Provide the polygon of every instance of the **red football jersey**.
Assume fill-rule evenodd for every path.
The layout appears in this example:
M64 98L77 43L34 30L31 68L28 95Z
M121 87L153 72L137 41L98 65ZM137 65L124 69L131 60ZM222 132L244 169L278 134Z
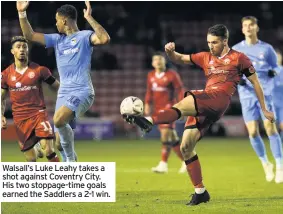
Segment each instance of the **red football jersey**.
M158 109L161 108L165 108L170 105L171 106L176 103L176 101L180 100L183 98L184 94L183 84L180 77L178 73L172 70L168 70L164 72L158 74L154 69L153 71L149 72L147 78L147 89L145 99L145 103L150 104L148 103L152 103L154 108Z
M209 52L202 52L195 54L191 54L191 61L203 69L207 78L205 90L224 90L228 95L232 96L234 93L239 82L240 78L243 74L247 75L247 70L249 74L255 73L255 70L250 60L244 54L237 51L231 49L225 56L219 57L214 56Z
M29 67L23 73L19 73L15 68L15 64L12 64L6 69L1 73L1 88L9 90L10 98L12 106L12 110L15 121L19 121L27 119L35 115L40 111L46 108L44 100L43 92L42 87L42 81L44 81L52 75L49 69L32 62L27 66Z

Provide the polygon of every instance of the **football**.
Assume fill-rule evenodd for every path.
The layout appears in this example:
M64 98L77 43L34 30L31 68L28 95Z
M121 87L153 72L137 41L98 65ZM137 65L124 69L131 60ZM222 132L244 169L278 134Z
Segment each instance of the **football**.
M121 103L120 108L120 113L123 115L140 116L142 115L144 110L144 106L142 100L140 98L133 96L128 96L130 97L126 97Z

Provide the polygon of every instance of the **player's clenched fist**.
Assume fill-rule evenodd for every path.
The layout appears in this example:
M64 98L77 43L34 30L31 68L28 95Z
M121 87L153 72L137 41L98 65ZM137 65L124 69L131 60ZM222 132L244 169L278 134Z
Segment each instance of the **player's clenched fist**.
M6 119L4 116L2 116L1 121L1 129L6 129L7 128L7 124Z
M16 6L18 11L21 12L22 12L26 11L27 7L28 9L29 1L17 1Z
M170 53L175 51L175 43L174 42L170 42L165 45L165 49L166 53Z

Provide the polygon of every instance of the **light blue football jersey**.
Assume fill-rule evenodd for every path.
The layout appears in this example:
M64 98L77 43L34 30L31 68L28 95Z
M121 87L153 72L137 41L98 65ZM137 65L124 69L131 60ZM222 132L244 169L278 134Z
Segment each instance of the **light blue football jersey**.
M275 79L275 86L273 92L273 99L274 105L278 107L283 108L283 66L279 66L280 70L280 71L277 76L276 74L274 81Z
M268 71L272 69L279 73L279 69L280 70L277 64L277 57L275 51L271 45L260 40L256 44L252 45L248 45L245 40L232 47L233 49L243 53L250 59L257 73L260 82L263 89L264 95L267 96L271 95L274 87L274 78L270 78L268 75ZM246 80L247 86L242 86L238 85L238 90L240 98L241 99L247 98L256 97L254 89L251 83L244 77L242 77Z
M70 94L78 92L84 92L94 94L93 86L90 74L91 66L91 56L93 51L93 47L90 41L90 36L95 32L87 30L83 30L68 36L63 34L44 34L46 48L54 47L55 51L57 66L60 78L60 87L57 95L63 95Z

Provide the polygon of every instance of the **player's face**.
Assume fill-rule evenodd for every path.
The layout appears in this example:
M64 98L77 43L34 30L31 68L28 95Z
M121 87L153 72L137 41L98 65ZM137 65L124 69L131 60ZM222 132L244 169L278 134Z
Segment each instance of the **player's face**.
M156 55L152 57L152 64L153 68L158 69L165 69L166 65L166 61L164 57L159 55Z
M210 50L210 53L215 56L220 56L223 51L224 48L227 43L227 39L223 39L220 37L209 34L207 36L207 40L208 46Z
M251 20L245 20L244 22L243 20L242 26L242 30L243 34L247 37L254 36L256 36L259 30L259 29L258 25Z
M282 65L283 60L282 55L281 53L277 52L276 51L277 57L277 61L278 65Z
M18 41L19 42L15 42L12 47L11 52L14 56L17 59L21 61L23 61L27 60L28 56L28 45L27 43Z
M56 20L56 26L59 33L64 33L64 28L65 24L64 26L65 21L64 17L63 17L57 14L59 13L56 13L56 14L56 18L55 16Z

